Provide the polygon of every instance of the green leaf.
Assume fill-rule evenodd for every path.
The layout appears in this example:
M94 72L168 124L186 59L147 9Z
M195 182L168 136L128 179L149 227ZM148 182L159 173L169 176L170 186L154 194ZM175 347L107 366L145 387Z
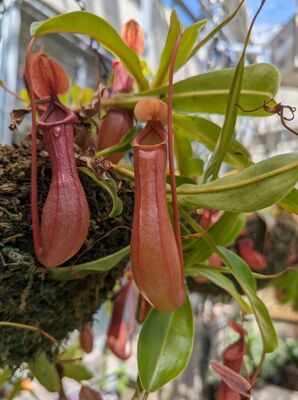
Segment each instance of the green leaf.
M168 33L167 38L162 51L158 69L156 73L153 81L151 85L152 89L158 87L166 83L168 78L170 62L172 54L176 41L181 30L181 25L179 19L175 10L173 10L171 14L169 29Z
M242 280L243 285L252 292L256 293L257 288L256 281L253 275L251 270L242 258L237 255L231 251L223 247L219 247L220 252L222 253L228 261L228 265L231 269L237 281Z
M203 174L203 168L204 164L202 159L196 157L192 157L188 160L187 165L187 175L190 177L197 178Z
M239 104L241 90L243 78L245 61L246 52L254 22L261 8L259 8L249 28L244 44L243 49L233 75L227 103L224 122L219 135L214 151L209 159L204 173L203 180L206 181L215 180L218 176L220 168L231 141L235 135L235 129L238 113L238 109L237 104Z
M56 392L60 391L60 381L58 373L56 368L54 364L50 362L47 356L44 352L39 352L34 361L29 364L30 369L35 378L50 392Z
M241 231L245 224L245 219L242 214L226 212L207 232L214 241L216 245L227 246L232 244ZM202 238L193 239L195 244L191 251L185 255L184 263L186 269L199 262L208 259L212 255L213 251L206 243Z
M250 303L261 333L263 342L264 350L266 353L271 352L278 346L278 339L271 319L267 309L263 302L259 298L256 293L256 282L250 269L246 263L237 255L231 251L220 246L219 250L220 250L232 271L235 278L241 287L248 299Z
M181 174L187 176L187 163L190 157L192 157L193 153L191 144L189 140L185 137L175 132L175 154L179 170Z
M188 78L180 81L174 84L174 94L173 109L177 112L204 113L210 113L225 114L229 92L235 68L229 68L210 72ZM264 63L250 65L245 67L239 103L245 110L251 110L264 104L264 101L268 101L276 95L279 85L280 78L278 70L273 65ZM137 95L131 94L118 94L102 102L104 106L117 107L133 108L137 101L145 97L159 97L166 101L167 100L168 86L149 91L138 93ZM246 112L239 110L239 115L250 116L273 116L262 109L252 112ZM276 104L273 100L270 105L274 106Z
M83 354L83 352L79 344L79 342L75 342L70 346L65 349L64 348L60 354L59 352L59 355L57 359L57 361L62 363L68 360L79 358L82 358Z
M294 188L294 189L291 190L288 195L281 200L278 204L283 208L288 211L293 213L298 214L298 190Z
M190 140L186 137L175 132L175 153L178 166L180 172L182 176L186 176L198 178L198 176L202 175L203 171L203 161L199 158L193 157L193 153L192 146Z
M232 14L230 15L210 32L192 49L191 53L188 58L189 59L192 57L207 43L220 31L224 28L224 26L231 22L238 12L245 0L242 0Z
M167 83L169 75L169 70L172 54L173 53L178 36L181 31L181 25L178 17L174 9L171 14L170 24L168 33L166 41L162 52L160 61L159 66L154 79L151 86L152 88L156 88L163 85ZM191 25L184 30L182 38L178 51L175 66L175 71L182 67L186 62L197 39L198 35L200 31L206 24L208 20L200 20Z
M63 366L63 372L64 376L75 380L79 382L83 380L90 380L93 376L91 372L87 369L83 363L80 363L77 362L73 363L64 363Z
M262 209L279 201L285 197L295 185L298 179L298 155L293 153L273 157L256 164L248 167L236 174L218 179L212 182L201 185L183 185L177 188L178 198L179 204L194 209L205 207L228 211L241 212L248 212Z
M177 175L175 176L176 186L179 186L185 184L194 184L197 182L195 181L189 177L181 175ZM170 179L169 175L166 175L166 182L168 185L169 193L170 191Z
M112 200L113 205L108 217L114 217L121 214L123 209L123 205L121 200L117 195L117 191L118 191L116 182L112 179L103 180L99 180L96 176L89 168L85 167L79 167L79 170L89 177L99 186L107 192L110 196Z
M145 91L148 87L148 83L143 74L139 58L134 51L127 46L113 27L100 17L85 11L76 11L50 18L42 22L34 22L31 26L31 35L37 37L55 33L61 33L66 32L87 35L96 40L105 48L119 58L127 70L135 79L140 89Z
M128 131L121 139L119 143L108 148L98 151L95 156L97 158L105 156L108 156L118 152L125 152L131 149L131 142L132 140L140 130L140 128L138 127L134 127Z
M148 392L154 392L181 373L187 365L192 349L194 331L192 311L189 299L186 298L184 305L176 311L169 313L163 313L153 309L145 321L140 334L138 344L138 355L137 353L139 375L142 387Z
M235 68L228 68L206 73L185 79L174 84L174 96L173 107L175 111L184 112L189 112L214 113L225 114L226 110L230 87L232 83L233 76L235 72ZM266 101L274 97L278 90L280 77L278 71L273 65L264 63L245 66L239 104L245 109L250 110L262 105ZM168 87L167 86L157 90L138 94L144 96L163 95L166 101ZM261 109L253 112L246 113L239 110L239 115L252 116L267 116L271 115Z
M130 245L120 250L107 256L94 261L67 267L60 267L49 269L48 270L50 277L55 279L62 280L69 280L81 278L93 273L101 272L105 272L111 269L118 264L121 260L129 255L130 249Z
M201 264L195 264L190 268L185 268L185 276L195 277L200 275L210 279L213 283L221 288L231 295L238 303L242 309L243 313L248 314L252 312L250 306L246 303L238 292L233 282L229 278L225 276L220 272L215 270L211 267L207 265Z
M175 136L188 138L200 142L210 150L213 151L215 147L221 129L218 125L211 121L201 117L184 115L174 114L173 119ZM224 160L225 161L230 164L237 167L247 167L251 162L251 158L247 149L237 140L233 139L228 147Z
M208 245L212 248L212 250L218 254L232 273L248 299L259 326L263 341L264 351L267 352L271 352L277 347L278 343L276 333L268 312L262 301L257 297L256 290L256 282L252 272L246 263L237 255L223 247L217 246L209 233L204 231L196 221L182 208L180 208L181 215L183 216L184 220L188 222L192 228L204 235L203 237Z
M176 71L184 65L187 61L196 41L201 29L206 25L207 21L206 19L202 20L197 21L189 26L184 30L181 42L179 48L175 65L175 71Z

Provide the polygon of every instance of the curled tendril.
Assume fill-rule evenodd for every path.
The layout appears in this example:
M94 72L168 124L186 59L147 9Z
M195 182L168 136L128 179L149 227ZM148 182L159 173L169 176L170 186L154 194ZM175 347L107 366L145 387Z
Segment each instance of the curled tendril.
M263 105L260 106L253 109L248 110L237 104L236 105L241 111L246 112L253 112L262 109L267 112L271 114L277 114L280 118L280 120L282 124L287 130L296 135L298 135L298 132L297 132L288 126L285 121L292 121L295 117L296 107L295 107L288 105L283 105L282 103L278 103L274 106L270 106L268 105L273 99L274 98L270 98L268 101L264 101ZM285 110L290 112L290 116L287 117L285 114Z

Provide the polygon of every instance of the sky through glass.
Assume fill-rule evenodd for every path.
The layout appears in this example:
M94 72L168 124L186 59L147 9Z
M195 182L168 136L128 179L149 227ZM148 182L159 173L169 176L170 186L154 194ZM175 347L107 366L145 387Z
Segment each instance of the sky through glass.
M294 14L297 8L298 1L294 0L267 0L262 12L257 20L257 25L261 26L262 25L269 26L283 24L287 22ZM199 16L200 14L200 0L184 0L184 4L191 10L194 15ZM253 15L260 3L260 0L246 0L249 15ZM192 22L189 17L181 7L177 6L177 10L179 13L180 18L185 25L187 25ZM162 0L163 3L171 7L173 6L174 2L173 0Z

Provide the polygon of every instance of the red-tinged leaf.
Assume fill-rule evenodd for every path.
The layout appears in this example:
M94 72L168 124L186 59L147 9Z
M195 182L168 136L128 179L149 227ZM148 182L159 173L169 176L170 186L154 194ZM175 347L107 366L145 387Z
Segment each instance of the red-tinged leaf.
M131 251L132 273L137 286L143 296L156 308L160 311L167 312L178 309L184 303L184 282L183 269L173 229L167 207L165 177L167 154L167 137L159 122L148 122L144 130L133 140L134 154L135 188L135 201L131 243Z
M39 52L31 55L31 79L33 87L34 92L37 96L41 98L45 97L61 95L67 92L69 88L69 80L64 70L54 59L43 53Z
M248 238L240 238L237 242L237 243L239 254L247 263L252 269L257 271L261 271L267 268L268 264L267 258L262 254L256 250L254 249L254 245L252 240Z
M230 388L237 393L241 394L241 395L246 397L249 398L251 397L250 392L252 387L250 383L243 377L238 373L237 373L230 368L213 361L211 361L210 364L213 369Z
M118 60L114 60L112 63L112 68L113 66L114 72L112 86L113 94L120 93L120 92L124 93L128 93L132 91L133 87L133 80L132 78L127 72L124 68L122 64Z
M115 109L110 109L107 113L103 120L101 124L100 131L100 136L98 148L99 151L110 147L118 144L125 135L130 131L133 126L133 118L132 114L130 110L122 109L117 110ZM120 152L119 153L115 153L109 156L112 163L117 164L126 153Z
M119 359L124 360L128 359L131 354L131 347L130 336L132 332L129 331L128 327L124 318L124 314L126 305L130 292L132 288L132 281L130 278L127 283L123 287L119 295L114 304L113 309L112 315L107 335L107 344L110 349Z
M73 135L73 124L76 120L76 115L56 101L49 105L47 110L40 119L38 125L42 132L50 156L52 172L51 184L47 198L42 210L41 227L39 231L37 204L35 172L32 173L32 212L34 243L36 255L43 265L50 268L60 265L77 253L87 236L89 223L89 210L87 200L77 172L74 154ZM35 167L32 162L32 171ZM35 158L32 152L32 160Z
M79 400L103 400L103 398L101 394L97 391L88 386L82 386L80 391L79 394Z
M122 30L122 38L125 43L138 54L140 55L143 53L144 49L144 34L142 29L138 23L133 19L132 19L125 23Z
M89 323L85 325L80 331L79 337L80 345L82 349L85 353L91 353L93 349L94 335L91 323Z

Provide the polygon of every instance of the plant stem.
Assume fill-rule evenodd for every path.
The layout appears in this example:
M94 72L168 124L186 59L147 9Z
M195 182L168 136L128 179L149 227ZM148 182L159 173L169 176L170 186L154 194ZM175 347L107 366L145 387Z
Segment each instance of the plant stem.
M140 391L137 387L136 389L131 400L145 400L149 398L149 393L147 392Z
M4 83L3 81L0 85L0 87L1 87L8 93L13 96L17 99L23 102L24 102L24 98L23 100L21 96L19 96L19 94L8 88Z
M25 66L25 80L27 88L30 101L31 111L31 178L31 202L32 224L33 238L35 253L39 254L42 247L41 245L40 230L39 217L37 203L38 203L37 174L37 130L36 113L37 111L35 102L35 98L32 81L31 80L31 54L34 46L38 38L33 37L30 41L26 51Z
M0 321L0 326L13 327L19 329L21 329L28 330L40 333L42 335L52 342L55 347L59 347L60 345L59 341L57 340L52 336L43 330L37 327L30 325L20 323L12 322Z
M252 272L252 274L256 279L263 280L272 279L276 279L290 272L291 271L297 271L297 267L293 266L295 267L286 267L285 269L278 273L274 274L268 274L268 275ZM185 268L185 276L195 276L200 275L200 267L205 268L209 268L211 267L207 264L198 263L194 263L194 267ZM223 274L233 275L232 271L227 267L221 266L219 267L212 267L212 271L217 272L219 272ZM196 265L198 268L198 272L196 275Z
M168 93L168 146L169 164L170 180L172 200L173 214L174 222L175 236L180 257L181 265L182 270L183 268L183 257L182 242L180 230L179 213L178 203L177 196L176 183L174 161L173 129L172 115L173 99L173 80L174 70L176 58L182 38L183 34L180 33L176 41L170 64L169 78Z
M252 377L250 379L251 384L254 385L259 374L261 372L262 366L264 362L266 354L264 350L263 349L260 361L252 375Z
M69 359L62 359L57 358L56 361L57 364L62 364L71 363L75 362L82 361L83 358L81 357L75 357L77 358Z
M131 170L125 167L120 165L112 164L113 169L118 173L123 176L129 179L130 180L134 180L134 172Z

